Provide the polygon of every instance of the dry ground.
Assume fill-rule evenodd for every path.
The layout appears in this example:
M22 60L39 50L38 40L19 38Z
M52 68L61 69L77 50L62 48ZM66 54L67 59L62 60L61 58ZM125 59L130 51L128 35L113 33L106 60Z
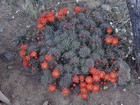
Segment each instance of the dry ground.
M7 63L0 61L0 89L10 100L15 105L43 105L44 102L47 101L49 102L49 105L140 105L140 96L137 95L140 94L140 84L131 84L128 88L124 87L118 87L117 89L113 87L104 91L102 91L96 94L91 94L89 99L85 101L86 100L83 100L79 97L75 96L63 97L58 90L55 94L50 94L45 86L43 86L40 82L39 75L35 75L35 76L29 74L24 71L23 70L19 62L19 58L16 54L17 52L16 45L14 42L15 38L25 32L29 25L33 23L29 17L30 16L22 16L20 12L21 11L21 7L14 4L19 4L17 3L8 5L3 3L4 0L0 2L0 28L3 28L3 31L0 32L0 53L1 53L6 50L10 51L10 52L14 53L15 57L11 62Z

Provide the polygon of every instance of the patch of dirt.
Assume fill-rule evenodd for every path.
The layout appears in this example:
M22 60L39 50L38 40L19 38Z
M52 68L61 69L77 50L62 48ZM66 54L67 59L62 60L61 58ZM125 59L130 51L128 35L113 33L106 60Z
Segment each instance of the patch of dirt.
M28 28L33 22L30 17L31 16L22 16L21 14L22 8L17 5L11 3L10 5L4 4L5 0L1 0L3 1L0 1L0 28L3 28L3 32L0 32L0 41L1 39L0 46L0 53L4 52L5 50L9 50L15 54L15 59L14 59L9 63L7 63L0 61L0 90L10 99L11 103L18 103L15 105L43 105L44 102L47 101L49 102L49 105L140 105L140 84L136 83L137 84L133 83L129 86L127 87L116 87L118 88L113 87L109 89L98 92L100 93L95 93L91 94L89 99L87 100L82 100L80 97L74 96L65 97L60 94L60 90L52 94L48 92L47 88L40 82L40 74L36 75L33 75L29 74L23 70L21 65L20 64L20 60L17 55L17 51L15 41L16 37L24 33L25 33ZM136 77L132 81L139 81ZM9 69L8 69L9 64L13 68ZM135 75L132 74L132 79ZM21 2L19 0L17 4ZM8 0L6 0L10 2L12 1Z

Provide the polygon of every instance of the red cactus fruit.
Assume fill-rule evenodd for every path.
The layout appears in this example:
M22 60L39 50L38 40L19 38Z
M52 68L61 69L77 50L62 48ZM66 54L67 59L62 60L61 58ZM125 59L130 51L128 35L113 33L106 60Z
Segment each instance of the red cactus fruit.
M77 6L74 8L74 10L77 14L78 13L81 11L81 7Z
M98 69L91 67L89 71L89 73L94 74L92 73L96 73L94 72Z
M54 22L55 19L54 12L50 12L47 14L47 18L49 22Z
M85 79L86 83L92 83L93 81L92 77L91 76L87 76Z
M112 72L108 75L110 75L110 77L116 79L117 77L117 73L116 72Z
M80 82L84 82L84 76L79 76L79 78Z
M52 59L52 55L50 54L46 54L45 57L46 62L47 61L51 61Z
M80 87L80 91L83 95L83 93L87 93L87 91L86 87L82 87L81 89Z
M110 34L114 31L113 30L111 27L107 27L106 29L106 33L109 34Z
M104 78L106 74L104 71L100 71L100 78L104 79Z
M107 36L105 39L106 44L111 44L113 40L114 39L110 36Z
M31 57L36 57L37 56L37 52L36 51L32 51L30 54Z
M24 58L22 60L22 64L25 68L26 67L30 66L29 62Z
M110 76L109 74L106 74L104 78L104 79L109 81L111 77Z
M117 80L116 78L111 78L110 81L111 83L115 84Z
M38 28L36 29L42 30L44 26L42 25L44 24L38 23L36 27Z
M47 62L45 60L42 64L41 62L41 68L44 70L48 68L49 66Z
M60 76L60 71L58 69L54 69L52 72L52 76L55 78L61 77Z
M93 88L93 84L87 84L86 86L87 90L92 90Z
M64 96L68 96L70 94L70 90L68 88L64 88L62 89L62 93Z
M83 99L87 99L88 98L88 94L87 93L83 93L82 95L81 93L81 98Z
M81 88L86 87L86 82L81 82L80 85Z
M98 92L100 88L99 85L95 84L94 83L92 91L94 92Z
M116 46L117 44L118 46L119 40L118 42L118 38L114 37L112 40L112 45Z
M98 82L100 81L100 75L98 74L94 74L93 77L93 81Z
M26 58L25 59L28 61L29 61L31 57L28 55L24 57Z
M76 75L72 78L73 82L78 83L79 83L79 77Z
M22 50L26 50L27 49L27 45L25 44L21 44L20 49Z
M27 53L23 50L19 50L21 51L19 52L21 57L24 57L26 54Z
M48 88L50 92L55 92L56 90L56 85L55 84L51 84L51 86L50 84Z

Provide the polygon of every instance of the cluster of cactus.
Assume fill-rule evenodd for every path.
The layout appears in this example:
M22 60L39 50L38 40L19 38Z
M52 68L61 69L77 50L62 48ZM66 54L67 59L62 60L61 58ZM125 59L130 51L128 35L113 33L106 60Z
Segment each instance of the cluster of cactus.
M117 82L116 77L111 79L112 74L116 76L116 74L119 69L115 64L115 60L123 56L122 52L123 45L121 45L121 41L120 36L116 35L112 27L106 22L104 20L100 14L96 11L91 12L91 14L87 14L87 8L83 7L76 6L73 11L69 12L68 8L64 8L57 12L57 13L53 11L47 14L43 14L39 17L37 25L37 34L34 35L25 42L23 41L20 46L20 55L23 59L23 66L29 68L30 68L31 73L43 72L43 76L41 77L41 81L47 86L49 86L49 91L54 92L56 88L62 90L62 95L63 93L66 97L72 90L74 94L79 94L82 89L80 85L83 81L89 89L84 87L84 89L91 91L89 88L94 86L93 91L97 92L100 88L99 85L103 85L110 80L113 84ZM95 67L98 72L98 76L101 75L105 77L100 77L94 78L96 73L90 71ZM96 80L91 82L86 83L88 81L87 77L92 77ZM87 98L87 94L81 92L83 99ZM83 75L84 80L79 80ZM96 81L97 78L100 78L100 80ZM103 71L104 75L101 74Z

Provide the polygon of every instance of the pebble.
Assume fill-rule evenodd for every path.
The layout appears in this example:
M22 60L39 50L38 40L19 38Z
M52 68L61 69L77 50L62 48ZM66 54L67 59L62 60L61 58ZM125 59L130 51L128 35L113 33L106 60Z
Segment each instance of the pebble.
M123 40L127 40L127 38L125 37L123 37Z
M21 10L18 10L14 13L16 14Z
M72 103L68 104L71 105L72 105Z
M29 28L32 26L28 25L25 27Z
M99 0L93 2L93 0L88 0L87 5L90 7L88 8L93 8L97 7L101 5L101 1Z
M101 7L102 9L107 11L111 11L111 7L107 4L105 4L101 5Z
M121 30L122 34L126 33L126 29L124 28Z
M27 101L27 104L31 103Z
M6 51L1 54L0 55L0 59L4 62L10 62L13 58L13 54L10 52Z
M106 90L108 89L108 86L104 86L103 89Z
M8 65L7 68L9 70L13 69L13 65Z
M46 101L42 104L44 105L48 105L49 103L50 102Z
M126 92L126 89L124 87L123 91Z
M121 85L125 85L131 80L130 71L131 71L130 67L124 60L120 59L119 58L116 62L116 66L117 64L120 69L118 72L118 84Z
M108 3L114 4L116 1L117 0L107 0Z
M0 37L0 45L2 45L4 41L4 39L1 35ZM0 31L0 32L4 32L2 31ZM0 28L0 30L1 30L1 29Z
M13 98L15 98L17 96L13 94L13 95L10 96Z
M132 60L136 60L135 57L132 57Z
M3 32L3 28L0 28L0 32Z
M118 33L119 32L118 28L115 28L115 33Z
M18 100L14 100L16 101L11 105L20 105L19 101Z
M131 40L129 40L130 45L133 41Z
M112 13L113 11L115 14L119 14L120 12L119 7L115 6L117 7L113 7L112 9Z
M113 25L113 22L110 22L110 25Z
M13 16L10 18L15 19L15 17Z
M134 35L131 31L130 34L131 36L135 36Z

